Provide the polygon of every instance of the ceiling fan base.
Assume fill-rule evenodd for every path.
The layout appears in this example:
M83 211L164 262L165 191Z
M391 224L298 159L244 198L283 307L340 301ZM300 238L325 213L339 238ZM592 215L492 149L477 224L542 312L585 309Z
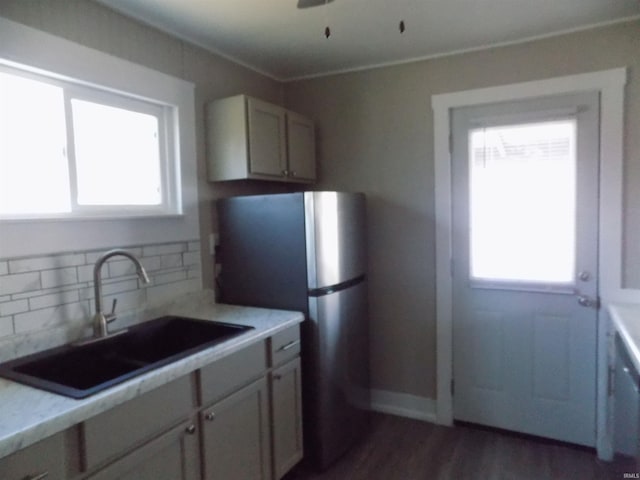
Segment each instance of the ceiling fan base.
M335 0L298 0L297 7L299 9L303 9L308 8L325 5L325 4L333 2Z

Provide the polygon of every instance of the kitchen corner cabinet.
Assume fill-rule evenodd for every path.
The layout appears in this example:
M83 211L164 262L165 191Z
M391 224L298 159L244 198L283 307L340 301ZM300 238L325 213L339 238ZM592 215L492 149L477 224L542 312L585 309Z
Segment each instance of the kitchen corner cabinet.
M272 437L272 451L274 480L278 480L303 458L303 444L301 388L300 334L299 327L295 326L275 334L270 341L270 364L272 368L270 374Z
M254 179L289 182L312 183L316 178L314 123L310 119L279 106L243 95L233 96L207 103L206 115L208 180L215 181Z
M271 374L273 454L273 462L274 478L278 480L302 459L303 455L301 387L301 363L299 357L275 369Z

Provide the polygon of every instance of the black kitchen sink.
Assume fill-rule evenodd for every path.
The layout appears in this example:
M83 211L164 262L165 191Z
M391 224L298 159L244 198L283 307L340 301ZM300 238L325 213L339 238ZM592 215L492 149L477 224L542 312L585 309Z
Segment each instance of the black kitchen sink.
M253 327L173 316L166 316L136 325L123 332L90 343L65 345L0 364L0 376L31 386L74 398L84 398L136 376L175 361L244 333Z

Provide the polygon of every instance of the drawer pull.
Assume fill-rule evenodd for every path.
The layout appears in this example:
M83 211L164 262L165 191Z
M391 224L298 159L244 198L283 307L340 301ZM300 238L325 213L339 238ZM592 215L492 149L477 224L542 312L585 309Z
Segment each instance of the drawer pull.
M277 349L279 350L276 351L286 351L292 348L300 343L300 340L293 340L284 345Z
M50 472L46 471L45 472L28 476L23 479L26 480L42 480L48 477Z
M186 426L185 432L190 435L194 434L196 430L196 429L195 425L192 424L187 427Z
M205 420L209 421L213 421L215 418L215 413L211 412L210 412L205 415Z

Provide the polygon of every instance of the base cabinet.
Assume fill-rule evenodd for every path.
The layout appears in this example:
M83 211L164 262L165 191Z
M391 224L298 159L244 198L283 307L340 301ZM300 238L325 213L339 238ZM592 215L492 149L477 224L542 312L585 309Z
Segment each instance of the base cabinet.
M80 464L78 456L78 447L77 443L78 435L76 429L72 428L44 439L11 455L0 459L0 480L64 480L72 477L80 471Z
M96 473L89 476L86 480L200 480L198 442L197 430L194 423L186 422L176 427L128 455Z
M80 424L0 459L0 480L278 480L302 458L302 439L299 329L297 325L215 361L195 372L179 378L91 418Z
M273 457L273 469L275 480L279 480L295 465L302 459L303 455L301 386L301 363L299 357L276 369L271 374L272 415Z
M615 362L614 385L614 397L613 401L614 407L614 433L613 438L614 452L640 459L640 431L639 427L640 421L640 376L635 367L620 336L615 334Z
M271 456L268 414L268 393L266 380L262 378L201 412L202 438L202 452L205 480L270 480L270 460Z

